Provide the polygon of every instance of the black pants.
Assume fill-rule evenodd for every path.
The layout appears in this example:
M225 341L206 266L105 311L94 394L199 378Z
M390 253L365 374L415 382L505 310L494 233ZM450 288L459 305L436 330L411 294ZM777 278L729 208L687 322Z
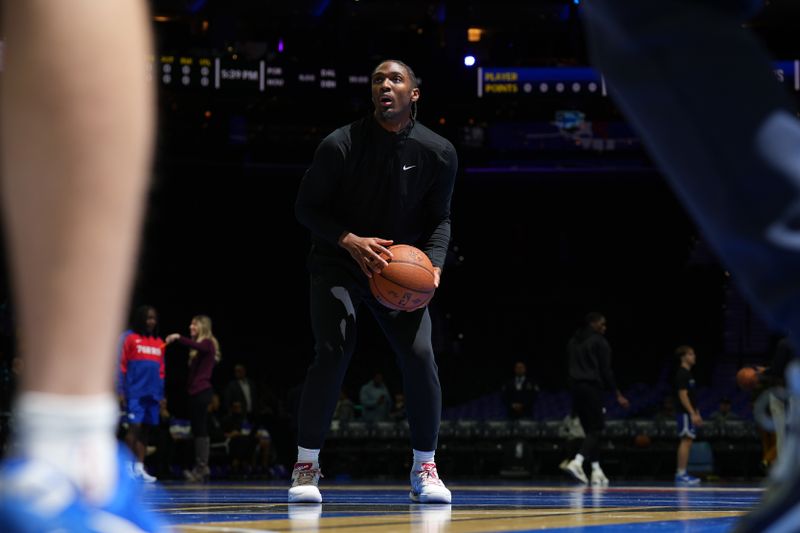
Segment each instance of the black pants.
M192 435L196 438L199 437L209 437L207 422L208 412L208 406L210 405L213 395L213 389L208 389L189 396L189 411Z
M588 461L598 461L599 436L605 426L603 407L603 389L599 384L591 382L577 382L572 384L573 410L577 413L586 436L580 448L580 452Z
M339 260L311 257L310 309L316 356L307 373L299 408L298 444L304 448L318 449L322 447L335 407L355 344L356 324L356 313L362 303L370 310L387 338L394 352L403 377L412 447L423 452L436 449L441 412L441 389L431 341L431 321L427 308L410 312L389 310L376 301L369 291L366 276L354 265L346 264Z

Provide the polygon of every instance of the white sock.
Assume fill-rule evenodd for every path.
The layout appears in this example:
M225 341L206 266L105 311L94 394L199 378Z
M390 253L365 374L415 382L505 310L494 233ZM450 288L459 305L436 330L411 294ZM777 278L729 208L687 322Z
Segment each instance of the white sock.
M680 470L680 469L676 471L676 474L679 476L685 476L687 473L686 469Z
M598 461L595 461L591 463L591 467L593 471L601 471L600 465Z
M87 395L65 395L35 392L24 392L18 398L14 409L15 415L16 440L23 456L47 463L62 472L76 484L88 500L96 504L104 504L112 495L118 479L117 454L118 446L115 435L119 415L117 399L111 394Z
M582 466L584 461L584 456L581 454L579 453L575 455L574 462L575 460L578 464L578 465Z
M434 462L435 454L435 450L429 451L420 451L413 448L413 460L412 471L418 471L422 469L422 463L430 463Z
M297 463L311 463L317 466L319 459L320 449L309 449L298 446L298 454Z

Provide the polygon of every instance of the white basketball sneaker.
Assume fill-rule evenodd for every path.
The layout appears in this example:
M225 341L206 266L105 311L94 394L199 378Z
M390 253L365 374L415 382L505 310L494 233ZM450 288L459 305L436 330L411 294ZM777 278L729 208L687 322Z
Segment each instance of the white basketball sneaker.
M591 485L597 487L607 487L609 484L609 480L604 473L601 468L593 468L591 474Z
M447 504L451 503L451 493L445 486L441 479L439 478L435 463L430 462L421 464L421 469L416 471L412 470L410 474L411 489L409 496L412 501L420 503L430 503Z
M288 492L288 503L322 503L322 498L318 486L319 480L322 475L318 464L312 463L301 463L297 462L294 466L292 474L292 485Z

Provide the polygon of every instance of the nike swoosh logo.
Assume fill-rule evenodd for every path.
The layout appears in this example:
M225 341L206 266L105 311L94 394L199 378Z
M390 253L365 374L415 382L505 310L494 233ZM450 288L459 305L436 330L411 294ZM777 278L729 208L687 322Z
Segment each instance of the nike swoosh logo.
M418 165L413 165L407 166L405 165L401 168L405 171L416 167Z

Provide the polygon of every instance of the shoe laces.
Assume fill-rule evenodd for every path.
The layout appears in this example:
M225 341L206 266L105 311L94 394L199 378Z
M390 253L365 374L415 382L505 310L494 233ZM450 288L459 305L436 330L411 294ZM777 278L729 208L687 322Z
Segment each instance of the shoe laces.
M319 478L324 477L319 468L307 467L295 467L293 475L294 481L293 485L316 485Z
M424 485L443 485L443 484L439 477L435 463L424 463L420 470L416 471L415 474L419 481Z

